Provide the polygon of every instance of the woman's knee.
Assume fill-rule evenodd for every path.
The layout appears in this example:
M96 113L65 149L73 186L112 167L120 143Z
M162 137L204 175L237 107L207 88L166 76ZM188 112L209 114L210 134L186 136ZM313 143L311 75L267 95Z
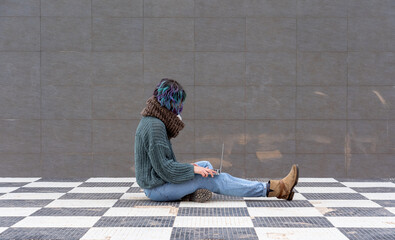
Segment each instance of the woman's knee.
M206 160L202 161L200 161L196 162L196 164L202 167L204 167L209 166L207 167L212 168L212 166L210 162Z
M205 165L206 166L208 166L211 170L213 168L211 163L208 161L204 161Z

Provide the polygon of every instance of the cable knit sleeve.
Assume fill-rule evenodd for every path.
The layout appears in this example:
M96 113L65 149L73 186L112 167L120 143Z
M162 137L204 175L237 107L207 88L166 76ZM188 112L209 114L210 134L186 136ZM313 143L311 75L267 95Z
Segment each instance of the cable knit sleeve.
M171 183L181 183L190 180L194 178L194 165L187 163L180 163L171 158L171 150L166 146L159 143L155 143L150 149L148 154L150 158L152 166L157 174L164 180Z
M195 174L193 165L189 163L182 163L178 162L172 157L174 154L167 139L166 129L163 123L151 125L151 133L148 150L148 154L152 166L155 171L164 181L172 183L181 183L193 179Z

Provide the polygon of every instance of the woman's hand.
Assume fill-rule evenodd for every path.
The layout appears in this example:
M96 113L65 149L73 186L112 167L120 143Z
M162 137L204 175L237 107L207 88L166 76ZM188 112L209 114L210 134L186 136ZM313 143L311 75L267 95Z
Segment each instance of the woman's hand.
M198 164L193 163L194 167L194 173L200 174L204 177L209 177L207 176L211 174L212 178L213 177L215 176L212 174L216 173L216 171L212 169L209 169L207 166L206 168L196 165Z

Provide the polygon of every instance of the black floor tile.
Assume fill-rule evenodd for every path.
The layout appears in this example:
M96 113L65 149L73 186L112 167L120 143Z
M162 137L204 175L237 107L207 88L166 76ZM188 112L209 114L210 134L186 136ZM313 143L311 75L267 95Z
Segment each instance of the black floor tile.
M75 177L69 178L57 178L43 177L45 178L41 178L38 180L33 182L84 182L90 178L73 178Z
M74 188L72 187L21 187L11 192L14 193L28 193L26 192L35 193L65 193L72 190Z
M58 198L61 199L90 199L94 200L95 199L118 199L124 194L122 193L67 193Z
M304 228L331 227L335 227L324 217L254 217L252 220L254 227L269 227L290 228Z
M0 227L11 227L11 226L25 218L25 217L21 216L23 217L5 216L1 216L0 219Z
M302 194L306 199L311 200L369 200L366 197L358 193L302 193Z
M314 207L309 201L305 200L294 200L290 201L284 200L246 200L246 203L247 207Z
M381 207L376 208L360 207L329 207L331 208L327 208L327 210L324 215L325 216L344 216L355 217L370 216L374 217L375 216L395 216L395 214L394 214L386 209Z
M0 234L0 239L3 240L55 240L53 239L60 240L77 240L81 238L90 228L9 228Z
M383 207L395 207L395 200L370 200L378 204Z
M395 192L395 187L391 188L392 187L352 187L350 188L360 193L384 193Z
M230 240L240 239L257 240L258 238L254 228L238 228L234 227L228 228L184 228L174 227L170 239L175 240L179 239L186 240L184 239L193 240L223 239Z
M85 182L78 186L79 187L130 187L135 183L131 182Z
M203 208L195 207L180 207L178 211L177 217L178 216L218 216L222 217L226 216L230 217L245 216L249 216L249 214L247 208L239 207L235 208L231 208L221 207L215 208L201 207Z
M395 238L395 228L338 228L343 234L351 240L394 240Z
M175 216L147 216L149 217L143 216L116 216L112 217L108 216L103 216L95 223L93 227L163 227L173 227Z
M8 200L3 199L5 200L0 200L0 207L43 207L55 200L49 199L42 199L28 200L20 199L10 200L6 199Z
M31 214L31 216L103 216L105 212L107 212L109 208L98 208L100 207L94 208L67 208L63 207L65 208L42 208L38 210Z
M144 206L171 206L178 207L181 201L162 201L142 200L132 200L124 199L120 199L111 207L125 207Z

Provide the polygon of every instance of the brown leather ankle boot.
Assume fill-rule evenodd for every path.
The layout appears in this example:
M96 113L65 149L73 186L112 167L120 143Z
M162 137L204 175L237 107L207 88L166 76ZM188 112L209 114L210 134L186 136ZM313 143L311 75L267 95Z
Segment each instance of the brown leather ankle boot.
M294 195L293 189L296 184L297 184L299 176L299 169L297 164L294 164L291 169L287 176L282 179L278 180L269 180L270 187L268 195L268 197L276 197L280 199L292 200Z

